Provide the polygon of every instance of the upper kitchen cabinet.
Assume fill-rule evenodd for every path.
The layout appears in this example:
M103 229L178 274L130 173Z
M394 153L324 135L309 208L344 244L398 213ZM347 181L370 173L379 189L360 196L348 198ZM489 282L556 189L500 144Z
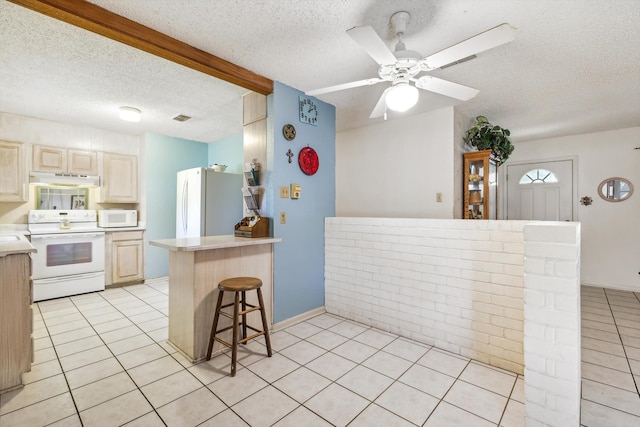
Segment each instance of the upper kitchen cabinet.
M25 185L24 154L24 148L22 143L4 141L0 141L0 202L23 202L27 201L25 197Z
M69 149L68 152L68 173L82 175L97 175L97 153L92 151L82 151Z
M102 203L138 203L138 160L137 156L111 153L103 153L102 194Z
M38 172L49 172L80 175L97 175L97 153L92 151L85 151L47 146L33 145L33 157L32 170Z

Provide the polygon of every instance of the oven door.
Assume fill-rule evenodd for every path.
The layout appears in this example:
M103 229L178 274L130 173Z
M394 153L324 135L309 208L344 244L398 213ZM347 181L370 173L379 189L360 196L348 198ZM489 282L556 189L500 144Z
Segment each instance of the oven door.
M32 275L33 280L39 279L59 277L104 271L105 253L105 243L104 232L83 232L84 233L49 234L31 235L31 241L37 252L32 255L33 270Z

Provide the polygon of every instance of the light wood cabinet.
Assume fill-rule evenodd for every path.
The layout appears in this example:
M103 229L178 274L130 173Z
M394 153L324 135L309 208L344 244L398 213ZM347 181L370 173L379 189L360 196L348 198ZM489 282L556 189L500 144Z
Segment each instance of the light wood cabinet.
M30 371L33 352L32 329L31 287L30 272L30 257L28 253L18 253L0 257L0 291L2 296L0 300L0 391L3 392L22 386L22 373Z
M497 219L497 167L496 162L491 159L491 150L486 150L482 151L464 153L464 180L463 184L464 198L464 210L463 214L465 219Z
M82 175L97 175L97 153L92 151L87 151L39 145L33 145L33 152L32 170L38 172L48 172L69 174Z
M33 156L32 169L33 171L42 172L67 173L67 149L63 148L35 145L33 147Z
M113 285L127 283L142 282L144 279L144 231L138 230L134 231L129 231L107 232L105 241L107 246L106 249L106 264L105 273L107 285Z
M101 202L120 203L138 203L138 160L137 156L111 153L104 153L103 158L103 168Z
M87 175L97 175L98 171L97 164L97 153L93 151L69 150L68 151L68 174Z
M0 202L23 202L27 201L25 197L26 192L25 187L24 152L24 148L22 143L4 141L0 141Z

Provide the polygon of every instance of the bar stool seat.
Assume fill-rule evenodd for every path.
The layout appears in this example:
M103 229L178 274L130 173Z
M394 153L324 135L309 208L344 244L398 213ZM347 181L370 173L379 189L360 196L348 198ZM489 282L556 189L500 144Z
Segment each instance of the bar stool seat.
M232 349L231 377L236 375L237 349L238 344L245 344L250 340L264 335L266 343L268 357L272 357L272 351L271 347L267 321L261 289L262 283L260 279L253 277L233 277L221 281L218 286L219 293L211 331L206 360L210 360L214 342L216 341ZM262 330L256 328L247 324L246 316L249 312L260 310L262 322ZM246 302L246 292L256 290L258 298L258 305L253 305ZM227 317L232 319L232 325L221 329L217 329L220 315ZM234 330L231 344L216 335L229 329ZM225 305L221 305L225 292L234 292L234 302ZM233 313L224 312L223 309L233 306ZM251 329L255 334L247 336L247 329ZM239 326L241 326L242 337L239 339Z

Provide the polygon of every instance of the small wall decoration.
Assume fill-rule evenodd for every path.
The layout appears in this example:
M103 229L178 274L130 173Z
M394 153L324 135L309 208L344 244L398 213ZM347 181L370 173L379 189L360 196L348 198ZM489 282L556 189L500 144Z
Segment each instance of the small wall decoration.
M314 175L317 171L319 167L319 159L317 153L310 147L308 146L301 149L298 158L299 165L302 171L307 175Z
M290 150L292 149L288 149L287 153L286 151L286 155L288 158L288 163L292 163L292 158L294 155L294 153Z
M295 127L291 124L285 124L283 127L283 136L284 136L286 140L291 141L296 138L296 131Z
M585 206L588 206L592 204L593 200L591 197L585 196L580 199L580 203Z

